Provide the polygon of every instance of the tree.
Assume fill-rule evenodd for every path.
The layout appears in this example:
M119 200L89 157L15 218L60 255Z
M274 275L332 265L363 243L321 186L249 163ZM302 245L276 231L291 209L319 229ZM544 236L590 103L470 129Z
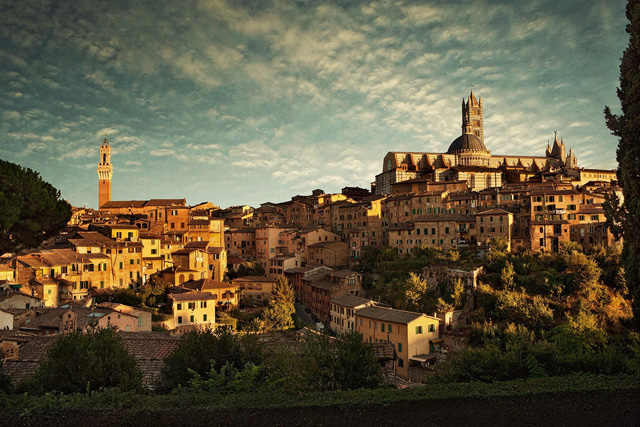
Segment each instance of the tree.
M363 388L374 388L379 386L382 381L381 370L371 344L363 341L361 334L353 330L341 335L337 339L321 334L309 337L303 346L303 354L300 369L302 370L303 384L312 389L329 390L343 390Z
M212 370L219 372L227 364L238 369L243 369L247 364L260 365L262 361L262 347L257 341L254 335L236 335L226 330L214 331L210 329L191 331L165 360L165 367L162 372L162 377L159 389L166 392L170 391L180 386L186 386L193 377L193 373L203 377L207 376Z
M11 378L10 380L9 376L4 373L3 366L4 354L0 349L0 393L5 393L11 391L12 387Z
M404 296L405 302L404 308L413 311L418 311L421 307L421 301L427 289L427 284L425 280L416 273L411 272L410 277L406 280Z
M34 391L47 392L80 393L89 390L97 390L104 387L117 387L123 390L140 390L142 386L142 374L133 357L127 351L120 335L112 329L108 328L86 332L76 332L62 335L56 339L48 350L45 358L40 364L30 382L30 386Z
M31 248L36 247L45 240L57 235L66 225L71 216L71 209L70 204L60 198L60 192L50 184L44 181L37 172L6 161L0 160L0 226L2 231L0 235L0 252L15 251L25 248Z
M515 272L512 262L507 261L504 267L501 272L501 282L504 289L510 290L514 290L515 286Z
M263 311L262 315L264 322L265 329L270 330L284 330L292 328L295 325L292 316L295 312L295 295L292 287L284 276L280 276L276 281L273 287L268 305Z
M620 67L620 86L616 92L621 104L622 115L614 115L607 106L604 111L607 126L619 140L617 152L618 169L617 173L624 197L624 203L621 207L618 197L609 198L605 206L609 223L617 227L612 227L614 232L621 232L624 242L622 258L627 282L632 299L635 325L640 329L640 134L640 0L628 0L626 14L629 23L625 29L630 36L629 44L623 55Z

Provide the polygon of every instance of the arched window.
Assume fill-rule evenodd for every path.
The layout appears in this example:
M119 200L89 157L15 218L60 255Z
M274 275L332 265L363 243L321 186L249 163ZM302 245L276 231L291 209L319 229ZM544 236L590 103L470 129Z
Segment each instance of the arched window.
M179 283L183 283L184 281L184 276L185 275L181 274L179 276Z

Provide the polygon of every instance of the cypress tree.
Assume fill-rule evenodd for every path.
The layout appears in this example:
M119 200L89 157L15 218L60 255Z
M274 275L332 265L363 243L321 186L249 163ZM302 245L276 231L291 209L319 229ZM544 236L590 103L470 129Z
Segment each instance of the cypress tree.
M629 21L625 29L631 38L622 58L620 68L620 86L616 92L621 103L622 115L614 115L607 106L604 111L607 126L619 140L617 152L618 168L617 172L619 183L623 190L624 202L622 206L616 196L610 197L605 206L608 218L614 232L618 231L624 239L622 261L624 266L627 284L632 298L635 326L640 330L640 0L628 0L626 14Z

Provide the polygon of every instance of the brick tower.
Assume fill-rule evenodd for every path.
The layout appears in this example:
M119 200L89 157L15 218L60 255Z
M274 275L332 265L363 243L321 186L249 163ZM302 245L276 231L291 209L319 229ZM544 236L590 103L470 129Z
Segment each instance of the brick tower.
M111 180L113 173L113 167L110 161L111 148L106 137L100 147L100 161L97 167L97 171L99 179L99 209L107 202L111 200Z

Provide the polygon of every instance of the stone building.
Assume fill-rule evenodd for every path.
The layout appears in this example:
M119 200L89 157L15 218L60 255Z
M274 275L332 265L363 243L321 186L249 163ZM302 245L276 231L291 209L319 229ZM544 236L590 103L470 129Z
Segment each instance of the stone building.
M553 146L548 145L544 156L520 156L493 154L486 148L484 139L482 98L476 99L472 91L467 101L462 103L462 134L451 143L446 153L416 152L390 152L383 158L383 171L376 176L375 185L376 194L390 194L395 184L407 181L416 182L418 178L431 182L448 182L455 183L464 182L470 190L477 191L492 187L499 187L509 179L516 181L526 179L547 172L552 173L557 172L568 176L568 170L578 169L577 159L571 148L567 154L564 141L555 136Z

